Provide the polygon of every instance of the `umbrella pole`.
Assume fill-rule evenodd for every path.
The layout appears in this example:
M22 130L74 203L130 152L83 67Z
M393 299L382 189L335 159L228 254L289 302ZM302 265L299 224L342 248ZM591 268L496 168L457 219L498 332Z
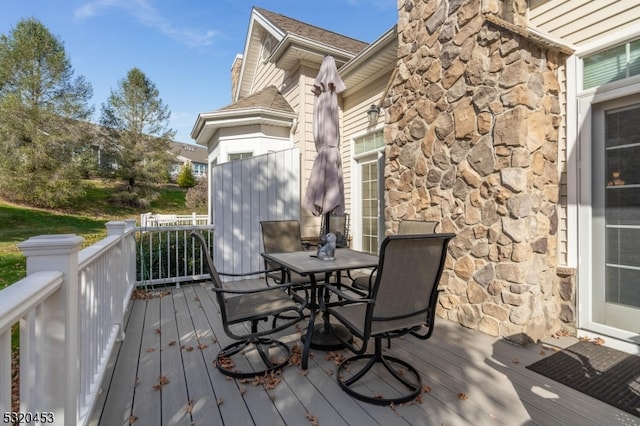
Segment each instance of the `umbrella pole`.
M325 214L325 222L326 228L324 232L324 235L328 234L330 231L330 212L326 213Z

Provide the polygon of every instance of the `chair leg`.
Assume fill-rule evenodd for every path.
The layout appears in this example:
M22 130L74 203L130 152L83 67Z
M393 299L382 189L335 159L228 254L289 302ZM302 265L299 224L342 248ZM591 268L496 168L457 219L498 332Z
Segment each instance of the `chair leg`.
M284 343L274 339L268 338L257 338L255 339L246 340L236 342L222 349L217 356L216 365L219 371L228 376L236 378L250 378L264 375L277 370L281 369L286 366L290 358L290 348ZM242 352L251 351L250 347L257 352L264 367L260 370L242 371L236 368L238 357L234 357ZM269 354L269 349L278 348L281 356L277 358Z
M398 358L387 356L382 354L382 348L381 337L375 338L375 350L373 354L357 355L350 358L342 362L338 369L337 380L341 388L348 394L357 399L370 403L378 405L385 405L405 403L414 399L419 396L422 390L422 384L420 375L417 370L408 363ZM386 398L369 390L370 395L361 392L355 389L356 383L364 377L376 364L381 364L390 373L392 378L406 388L406 392L394 397ZM362 360L367 360L366 365L346 379L347 374L351 365L355 362Z

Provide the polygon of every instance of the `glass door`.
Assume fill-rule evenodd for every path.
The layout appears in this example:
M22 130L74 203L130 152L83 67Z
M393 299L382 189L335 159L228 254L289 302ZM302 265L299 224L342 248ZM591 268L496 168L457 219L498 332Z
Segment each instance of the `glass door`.
M379 224L378 222L379 214L378 199L379 201L378 182L378 161L369 161L360 163L361 175L361 204L362 210L361 221L361 250L365 252L377 254L379 242L378 237Z
M630 99L623 101L609 102L594 108L592 159L592 224L593 246L592 283L594 320L601 324L632 332L638 332L640 327L640 102L636 97L631 104Z
M382 131L374 131L358 138L353 141L353 156L354 160L353 167L353 213L352 217L353 233L353 248L366 252L377 254L385 232L385 226L383 214L384 210L384 140Z

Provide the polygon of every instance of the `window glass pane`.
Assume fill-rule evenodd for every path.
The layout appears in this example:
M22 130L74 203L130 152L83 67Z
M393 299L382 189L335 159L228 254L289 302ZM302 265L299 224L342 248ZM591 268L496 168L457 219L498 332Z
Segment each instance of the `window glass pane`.
M586 89L602 85L606 83L621 79L626 77L626 46L622 45L610 50L584 58L583 65L584 65L583 76L583 87Z
M384 140L382 132L377 132L362 137L355 140L354 148L354 152L356 155L368 152L384 147Z
M605 194L605 297L607 302L636 307L640 307L640 105L635 105L628 108L607 112L605 116L605 163L606 171Z
M606 267L606 302L635 307L640 307L640 270L615 267Z
M361 225L362 231L362 238L361 243L363 251L371 253L377 253L378 245L378 217L377 178L378 169L377 162L363 164L360 166L362 179L361 187L362 197L361 201L362 209Z
M233 161L240 160L252 157L252 152L245 152L243 153L239 153L229 154L228 157L228 161Z
M630 57L629 72L629 76L640 75L640 39L630 43Z

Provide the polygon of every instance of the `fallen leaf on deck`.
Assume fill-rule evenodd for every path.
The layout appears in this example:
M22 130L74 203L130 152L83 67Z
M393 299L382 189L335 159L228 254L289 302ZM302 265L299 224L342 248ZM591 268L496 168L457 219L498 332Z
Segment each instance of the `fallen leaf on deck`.
M460 393L457 395L459 400L467 400L468 398L468 396L464 393Z
M332 359L336 365L339 365L344 361L345 357L343 353L331 351L327 356L326 359L328 361Z
M160 374L158 378L158 384L154 385L153 388L155 390L161 390L166 384L170 383L169 379L164 375Z
M192 413L193 407L193 403L190 399L185 407L185 412L188 413Z
M129 424L132 424L136 422L138 417L133 415L129 417Z
M315 426L319 425L317 417L308 412L306 414L305 412L305 417L311 424Z
M167 344L170 346L175 346L177 344L176 340L172 340Z
M600 337L598 337L594 339L593 343L597 345L604 345L605 341L605 340Z
M221 357L217 359L217 365L219 365L222 369L227 370L231 370L235 365L234 361L230 358L226 357ZM216 361L214 361L215 365Z

